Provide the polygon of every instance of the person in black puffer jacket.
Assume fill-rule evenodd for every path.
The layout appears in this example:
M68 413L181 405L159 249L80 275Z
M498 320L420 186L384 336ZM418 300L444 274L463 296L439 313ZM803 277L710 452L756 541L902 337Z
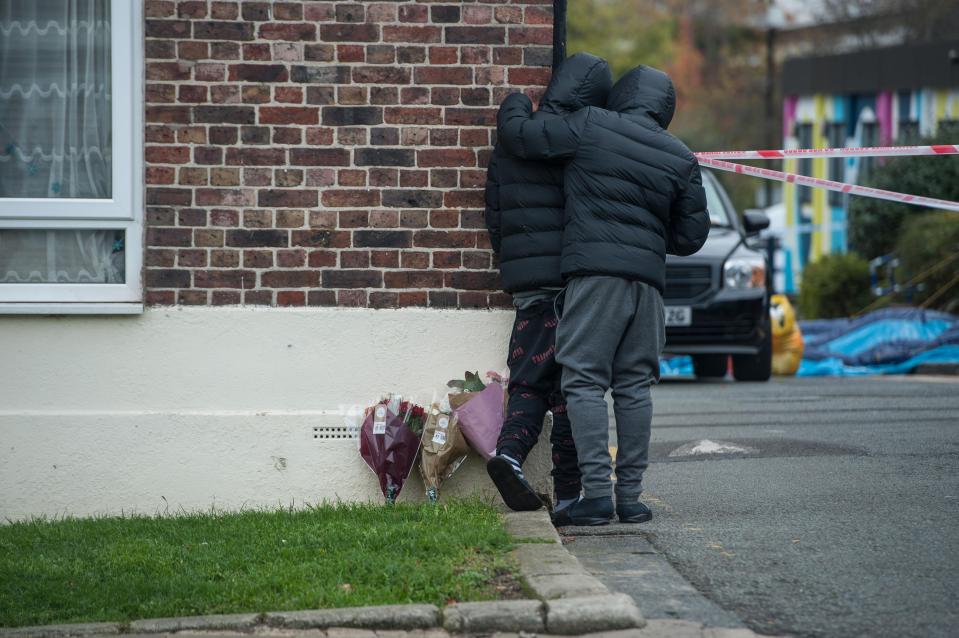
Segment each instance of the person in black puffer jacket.
M516 313L508 358L510 377L507 416L497 446L497 454L488 464L488 471L508 506L516 510L538 509L543 503L525 480L521 467L540 435L546 410L553 412L552 448L554 489L557 507L563 507L578 499L581 487L576 451L560 386L562 369L555 360L555 337L557 322L553 301L564 284L560 269L562 247L564 204L562 164L518 159L496 145L488 167L486 194L486 221L494 251L498 254L504 291L512 293ZM606 60L581 52L568 59L556 70L536 112L531 115L535 121L564 116L587 106L604 105L613 81Z
M576 524L604 524L613 517L612 463L608 447L608 409L603 396L612 387L618 439L615 510L622 522L642 522L652 518L649 509L639 501L643 473L647 466L652 407L649 386L659 380L659 359L665 338L662 294L665 284L665 254L689 255L700 249L709 233L709 220L698 162L687 147L666 131L675 109L675 90L667 74L643 65L623 76L611 90L606 108L587 107L561 119L533 119L529 99L519 93L507 96L498 113L498 141L508 153L527 159L563 160L566 208L560 272L568 279L557 338L557 360L564 367L562 389L566 399L581 471L584 498L573 504L563 516Z

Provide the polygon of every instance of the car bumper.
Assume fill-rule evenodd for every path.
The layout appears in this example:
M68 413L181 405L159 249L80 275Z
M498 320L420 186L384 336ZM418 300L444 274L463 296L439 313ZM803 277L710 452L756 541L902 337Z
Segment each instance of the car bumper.
M765 290L728 291L722 290L711 298L697 304L684 304L679 301L667 301L665 305L690 305L692 309L692 325L667 327L664 352L674 354L757 354L766 336L765 332L769 329L767 295Z

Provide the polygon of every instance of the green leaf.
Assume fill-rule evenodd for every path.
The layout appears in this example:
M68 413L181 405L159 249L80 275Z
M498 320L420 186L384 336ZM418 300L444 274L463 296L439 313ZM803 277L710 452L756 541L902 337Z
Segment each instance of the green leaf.
M467 371L465 374L465 381L463 389L468 392L478 392L483 390L486 386L479 377L478 372L474 373Z

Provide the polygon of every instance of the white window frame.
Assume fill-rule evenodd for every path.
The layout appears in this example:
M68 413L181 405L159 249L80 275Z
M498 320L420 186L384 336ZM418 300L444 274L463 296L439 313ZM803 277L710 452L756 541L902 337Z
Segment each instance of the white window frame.
M142 312L143 210L143 36L142 3L128 0L111 0L112 144L112 197L103 199L29 198L0 198L0 229L124 229L125 284L0 284L0 314L78 314L126 314Z

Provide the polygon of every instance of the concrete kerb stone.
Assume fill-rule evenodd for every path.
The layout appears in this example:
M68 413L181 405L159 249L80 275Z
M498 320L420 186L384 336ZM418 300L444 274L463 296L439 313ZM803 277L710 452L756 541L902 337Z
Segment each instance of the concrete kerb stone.
M526 543L518 546L513 552L513 556L517 561L524 576L531 577L554 575L582 574L586 571L579 562L564 546L557 544Z
M449 633L439 627L435 628L422 630L413 630L407 633L401 638L449 638ZM384 632L378 631L377 634L378 638L384 636Z
M504 519L507 530L512 536L520 542L537 541L546 541L561 544L560 537L553 526L548 514L544 509L531 512L509 512L504 515Z
M373 630L363 629L337 627L325 630L325 638L377 638L379 634Z
M573 555L559 542L522 544L514 550L514 557L518 560L524 580L536 596L542 600L608 594L608 589L585 569ZM514 536L520 535L520 539L553 540L559 538L545 511L511 513L506 515L507 527Z
M180 631L196 631L226 630L247 631L256 626L261 621L261 614L244 614L208 615L200 616L148 619L132 621L129 625L129 633L170 633Z
M514 552L514 556L519 563L522 575L527 585L540 600L548 601L557 599L609 594L608 589L597 579L587 572L575 557L565 549L545 510L531 512L511 512L504 515L507 529L511 535L519 541L548 541L544 543L523 543ZM617 625L608 629L619 629Z
M264 620L269 626L297 629L323 629L336 627L362 629L407 630L432 628L439 626L440 616L439 610L435 605L413 604L409 605L392 605L334 609L279 612L266 613Z
M525 543L516 548L514 554L520 565L522 575L528 586L545 603L547 632L554 634L575 634L632 629L644 626L645 622L634 601L626 594L611 594L604 584L589 573L559 541L559 537L544 511L506 514L507 528L518 539L557 540L550 543Z
M120 625L116 623L81 623L77 624L64 624L11 628L0 628L0 636L14 638L57 638L73 636L114 635L120 633Z
M640 628L646 623L632 598L625 594L610 594L602 596L588 596L546 601L546 628L549 633L571 635L623 629Z
M544 633L545 627L543 612L543 603L537 600L514 600L510 601L500 601L451 604L443 610L443 628L452 633L488 633L501 631L517 632Z
M572 574L533 576L526 578L527 586L542 600L551 600L567 598L576 598L586 596L599 596L609 594L609 590L597 579L584 571L580 573Z

